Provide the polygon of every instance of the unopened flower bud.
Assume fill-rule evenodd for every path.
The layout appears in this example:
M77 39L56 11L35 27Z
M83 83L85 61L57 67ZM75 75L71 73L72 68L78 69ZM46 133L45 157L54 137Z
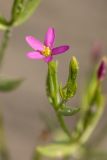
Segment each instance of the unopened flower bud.
M106 72L107 63L107 59L105 58L103 58L99 66L97 74L98 80L103 80L105 76Z
M77 88L77 82L76 82L78 71L79 68L77 59L73 56L71 60L70 59L69 69L69 73L67 82L65 86L63 88L62 85L60 85L59 90L60 91L60 95L64 101L66 101L75 95Z
M73 56L70 62L69 69L69 78L72 79L70 78L74 79L72 78L76 79L79 67L78 62L76 58L76 57Z

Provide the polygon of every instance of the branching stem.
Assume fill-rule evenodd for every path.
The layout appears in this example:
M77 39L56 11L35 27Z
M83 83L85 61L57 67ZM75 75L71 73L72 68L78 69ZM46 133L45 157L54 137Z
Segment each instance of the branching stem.
M2 63L5 53L6 49L7 48L10 37L10 35L11 29L10 28L6 29L6 31L4 33L2 42L0 48L0 65L1 67Z

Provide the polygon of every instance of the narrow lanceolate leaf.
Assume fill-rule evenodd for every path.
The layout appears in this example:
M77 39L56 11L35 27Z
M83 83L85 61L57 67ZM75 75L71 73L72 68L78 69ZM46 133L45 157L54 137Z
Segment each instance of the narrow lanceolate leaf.
M52 158L61 158L61 159L66 156L71 155L77 151L78 148L79 150L79 145L78 144L74 144L68 143L69 144L65 143L66 144L60 143L62 144L58 143L60 144L52 144L45 146L41 147L43 146L37 147L37 150L41 155Z
M6 30L8 26L7 23L7 22L4 18L0 16L0 29L2 30Z
M0 92L9 92L14 90L18 87L20 86L20 85L23 81L23 79L16 79L4 78L0 78Z
M25 0L14 0L14 1L11 14L12 14L12 20L15 21L18 17L24 8L24 4Z
M12 11L12 24L15 26L17 26L23 23L24 22L33 14L40 2L40 0L15 0Z
M80 110L80 108L78 107L71 108L64 106L63 108L59 108L58 112L62 115L65 116L72 116L79 112Z

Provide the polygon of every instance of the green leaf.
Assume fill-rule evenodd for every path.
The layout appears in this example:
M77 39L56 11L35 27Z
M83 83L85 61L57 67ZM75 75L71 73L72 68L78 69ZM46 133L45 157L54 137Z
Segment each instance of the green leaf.
M80 108L78 107L71 108L64 106L61 108L60 107L58 111L61 115L66 116L72 116L79 112L80 110Z
M20 86L20 85L23 81L23 79L16 79L4 78L0 78L0 92L9 92L14 90Z
M6 30L8 26L7 22L4 17L1 17L0 15L0 29L2 30Z
M24 4L25 0L14 0L14 1L11 14L12 14L12 19L13 21L17 20L18 17L24 8Z
M59 90L61 98L65 101L67 101L67 100L75 95L77 88L77 84L76 80L78 72L78 67L79 69L78 64L78 63L75 57L73 57L70 62L69 67L69 73L67 82L65 86L66 87L62 87L62 85L60 85Z
M47 146L41 147L41 146L37 148L37 152L38 152L42 155L47 157L56 158L62 158L66 156L71 155L78 149L79 149L79 146L76 144L72 144L66 143L64 144L51 144Z
M12 24L15 26L17 26L21 24L27 20L34 12L38 6L40 2L40 0L15 0L14 3L12 11Z

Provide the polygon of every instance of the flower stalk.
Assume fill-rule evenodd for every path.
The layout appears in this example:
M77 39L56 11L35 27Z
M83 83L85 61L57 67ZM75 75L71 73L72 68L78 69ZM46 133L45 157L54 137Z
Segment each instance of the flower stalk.
M58 112L58 110L61 106L61 100L59 96L59 88L57 74L57 62L49 62L48 65L48 70L47 81L46 86L47 84L47 95L49 99L49 100L51 103L56 114L56 116L59 122L60 126L64 132L65 132L70 139L71 139L71 135L68 129L68 128L65 123L64 120L63 116Z
M64 132L68 137L71 142L71 134L66 124L62 115L56 111L56 115L59 122L60 126Z

